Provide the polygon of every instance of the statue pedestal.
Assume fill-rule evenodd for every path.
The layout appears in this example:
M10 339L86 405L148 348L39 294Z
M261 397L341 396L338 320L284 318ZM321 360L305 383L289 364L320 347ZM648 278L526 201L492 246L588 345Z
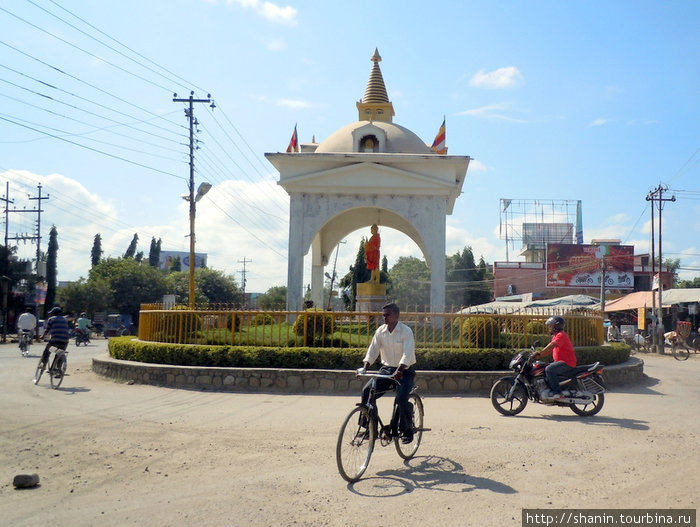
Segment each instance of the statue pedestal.
M381 312L383 304L386 304L386 292L387 288L385 284L366 282L357 284L356 309L357 312Z

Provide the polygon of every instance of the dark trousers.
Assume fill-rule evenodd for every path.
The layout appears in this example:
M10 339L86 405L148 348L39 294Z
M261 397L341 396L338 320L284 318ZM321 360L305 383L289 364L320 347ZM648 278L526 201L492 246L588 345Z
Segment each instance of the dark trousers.
M68 344L68 342L54 341L50 340L46 346L43 352L42 358L42 362L48 366L48 362L50 355L50 349L52 346L60 349L66 351Z
M561 389L559 385L560 382L568 377L568 373L575 368L573 368L562 361L556 361L548 365L545 369L545 373L548 385L554 394L561 393Z
M403 371L403 376L396 388L396 394L395 398L399 407L399 430L403 433L410 432L412 424L410 403L408 399L414 385L415 375L414 367L410 367ZM376 383L376 397L377 399L386 392L390 390L394 387L395 383L389 380L373 378L363 387L361 401L365 406L369 399L372 386ZM397 368L383 365L377 373L384 375L392 375Z

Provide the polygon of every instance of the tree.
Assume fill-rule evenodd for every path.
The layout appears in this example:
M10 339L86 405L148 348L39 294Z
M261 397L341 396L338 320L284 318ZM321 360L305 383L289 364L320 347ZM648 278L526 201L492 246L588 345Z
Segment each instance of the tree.
M57 259L58 247L59 249L57 238L58 234L55 226L52 226L50 231L47 255L46 266L47 293L44 306L44 316L47 312L54 304L56 296L57 280Z
M672 283L674 287L678 284L679 280L678 273L680 266L680 258L668 258L664 260L664 267L666 268L667 272L672 273L673 280Z
M354 265L350 266L349 271L339 282L339 287L346 289L349 293L343 297L347 310L354 311L356 306L357 284L367 282L371 277L371 271L367 269L365 258L365 245L367 240L362 237ZM347 297L348 301L345 300Z
M103 280L107 282L113 299L111 307L124 314L129 314L137 321L141 303L160 302L167 290L164 276L157 270L147 265L143 265L131 258L107 258L92 269L89 274L88 282Z
M696 277L695 277L691 280L683 280L678 283L677 287L682 288L700 288L700 276Z
M241 290L236 285L234 278L219 271L206 268L195 269L195 304L209 306L214 305L241 306L244 302L244 296ZM189 301L189 272L172 272L166 277L167 293L176 295L179 302L185 303Z
M91 252L91 267L96 266L100 261L102 257L103 251L101 247L101 236L99 233L95 235Z
M158 268L160 261L161 245L161 240L160 238L156 241L155 237L152 237L149 253L149 266Z
M258 297L257 302L258 309L271 310L280 310L285 309L286 306L287 286L275 286L270 288L263 294Z
M180 257L174 257L172 261L172 263L170 269L171 272L181 272L182 268L181 267L181 261Z
M68 312L79 313L83 311L94 317L94 313L108 311L114 302L108 281L103 279L87 280L82 277L79 281L70 283L57 291L57 299L59 304Z
M425 261L414 257L400 257L389 272L389 277L391 282L391 286L388 291L389 298L393 299L402 309L422 311L430 302L430 271Z
M135 233L124 255L124 258L134 258L135 255L138 242L138 235L139 234Z
M446 263L446 306L463 307L484 303L490 301L490 287L487 281L490 271L482 256L477 267L471 247L467 246L459 253L447 258Z

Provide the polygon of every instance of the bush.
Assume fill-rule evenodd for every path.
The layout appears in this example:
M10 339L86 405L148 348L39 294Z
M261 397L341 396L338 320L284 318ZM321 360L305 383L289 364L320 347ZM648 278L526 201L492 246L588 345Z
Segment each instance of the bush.
M547 334L547 326L542 321L534 320L527 323L526 328L526 333L532 335L538 335Z
M293 325L293 330L296 335L305 336L306 342L312 342L316 340L330 337L333 332L333 316L319 308L309 308L299 315ZM305 324L306 326L306 335L304 335Z
M229 346L169 344L142 342L130 337L118 337L109 339L109 351L112 358L158 364L166 364L190 366L266 368L317 369L354 370L361 362L366 352L364 348L340 348L308 347L286 348L251 346ZM505 370L516 349L416 349L418 370L464 371L490 371ZM598 361L607 366L623 363L629 358L630 347L622 342L609 345L576 348L576 353L579 364L586 364Z
M275 323L273 316L268 313L257 313L251 322L251 325L258 326L270 325L274 325Z
M477 317L467 317L462 326L462 334L464 346L468 348L489 348L493 347L499 333L497 324L495 319L490 317L481 316Z

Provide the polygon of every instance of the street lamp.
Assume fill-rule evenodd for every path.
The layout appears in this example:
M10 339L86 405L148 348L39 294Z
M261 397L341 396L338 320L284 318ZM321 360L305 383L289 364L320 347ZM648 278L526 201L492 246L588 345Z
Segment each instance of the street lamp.
M183 195L182 198L189 202L190 238L189 273L189 308L194 310L195 304L195 223L196 203L211 189L212 185L206 182L201 183L198 188L195 196L194 191L194 183L192 179L190 182L188 195Z

